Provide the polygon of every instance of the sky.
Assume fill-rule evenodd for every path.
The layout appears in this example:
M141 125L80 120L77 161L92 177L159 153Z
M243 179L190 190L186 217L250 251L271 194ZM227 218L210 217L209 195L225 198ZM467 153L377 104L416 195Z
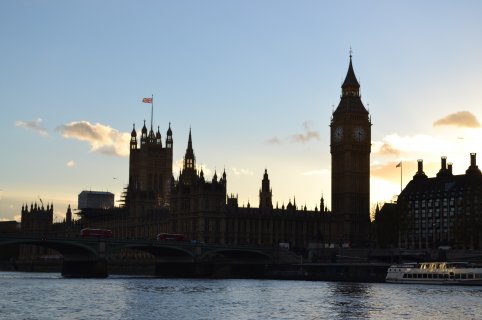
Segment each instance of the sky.
M228 194L238 195L240 205L258 206L262 175L268 169L275 205L287 204L290 200L311 210L318 206L322 195L331 208L330 118L333 110L339 103L342 83L348 69L350 47L352 51L354 69L361 86L362 101L369 110L372 122L371 183L371 204L393 201L416 172L417 159L423 159L426 174L433 177L440 168L440 158L445 155L455 174L463 174L469 165L471 152L478 153L478 163L482 163L482 58L481 1L253 1L120 1L37 1L5 0L0 2L0 132L3 141L0 162L0 220L20 220L21 204L36 202L53 203L56 220L63 219L68 204L77 209L77 195L83 190L110 191L119 199L128 182L128 143L133 124L140 130L145 119L150 124L150 104L142 104L142 98L154 96L154 127L159 126L163 141L170 122L174 141L174 174L177 178L191 128L196 160L207 178L226 169Z

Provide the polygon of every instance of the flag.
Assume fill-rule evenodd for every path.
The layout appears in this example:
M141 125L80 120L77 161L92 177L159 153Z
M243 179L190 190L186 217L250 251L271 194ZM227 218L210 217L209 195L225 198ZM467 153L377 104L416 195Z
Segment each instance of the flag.
M402 163L401 160L396 166L396 168L401 167Z
M152 98L143 98L142 102L145 103L152 103Z

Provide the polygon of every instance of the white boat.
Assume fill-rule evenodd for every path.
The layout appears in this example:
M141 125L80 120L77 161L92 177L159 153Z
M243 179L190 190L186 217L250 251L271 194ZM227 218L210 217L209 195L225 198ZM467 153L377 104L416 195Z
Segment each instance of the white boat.
M464 262L426 262L422 263L408 263L397 265L393 265L389 267L385 281L389 283L426 284L460 285L482 285L482 266Z

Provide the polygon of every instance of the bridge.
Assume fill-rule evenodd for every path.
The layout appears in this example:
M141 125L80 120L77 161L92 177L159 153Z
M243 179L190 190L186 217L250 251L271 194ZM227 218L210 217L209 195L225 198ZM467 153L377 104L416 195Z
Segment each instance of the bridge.
M68 277L108 277L108 262L114 255L123 249L131 249L149 253L156 258L156 275L169 274L176 275L176 273L185 276L201 276L207 273L212 272L213 268L231 266L242 270L245 266L250 266L251 270L263 268L268 264L276 263L279 258L279 248L256 246L211 244L182 241L168 241L98 238L93 237L87 238L76 237L66 238L43 236L7 235L0 235L0 246L17 245L35 245L52 249L58 252L63 256L62 269L62 275Z

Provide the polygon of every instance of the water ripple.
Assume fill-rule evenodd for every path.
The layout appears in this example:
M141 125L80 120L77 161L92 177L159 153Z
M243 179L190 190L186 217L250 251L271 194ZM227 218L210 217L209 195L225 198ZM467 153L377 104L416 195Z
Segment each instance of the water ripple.
M11 319L149 319L237 319L241 320L262 319L434 319L476 319L482 316L482 287L453 287L406 285L348 283L297 281L242 280L163 279L144 277L112 277L105 279L63 279L58 274L14 273L0 272L0 318Z

